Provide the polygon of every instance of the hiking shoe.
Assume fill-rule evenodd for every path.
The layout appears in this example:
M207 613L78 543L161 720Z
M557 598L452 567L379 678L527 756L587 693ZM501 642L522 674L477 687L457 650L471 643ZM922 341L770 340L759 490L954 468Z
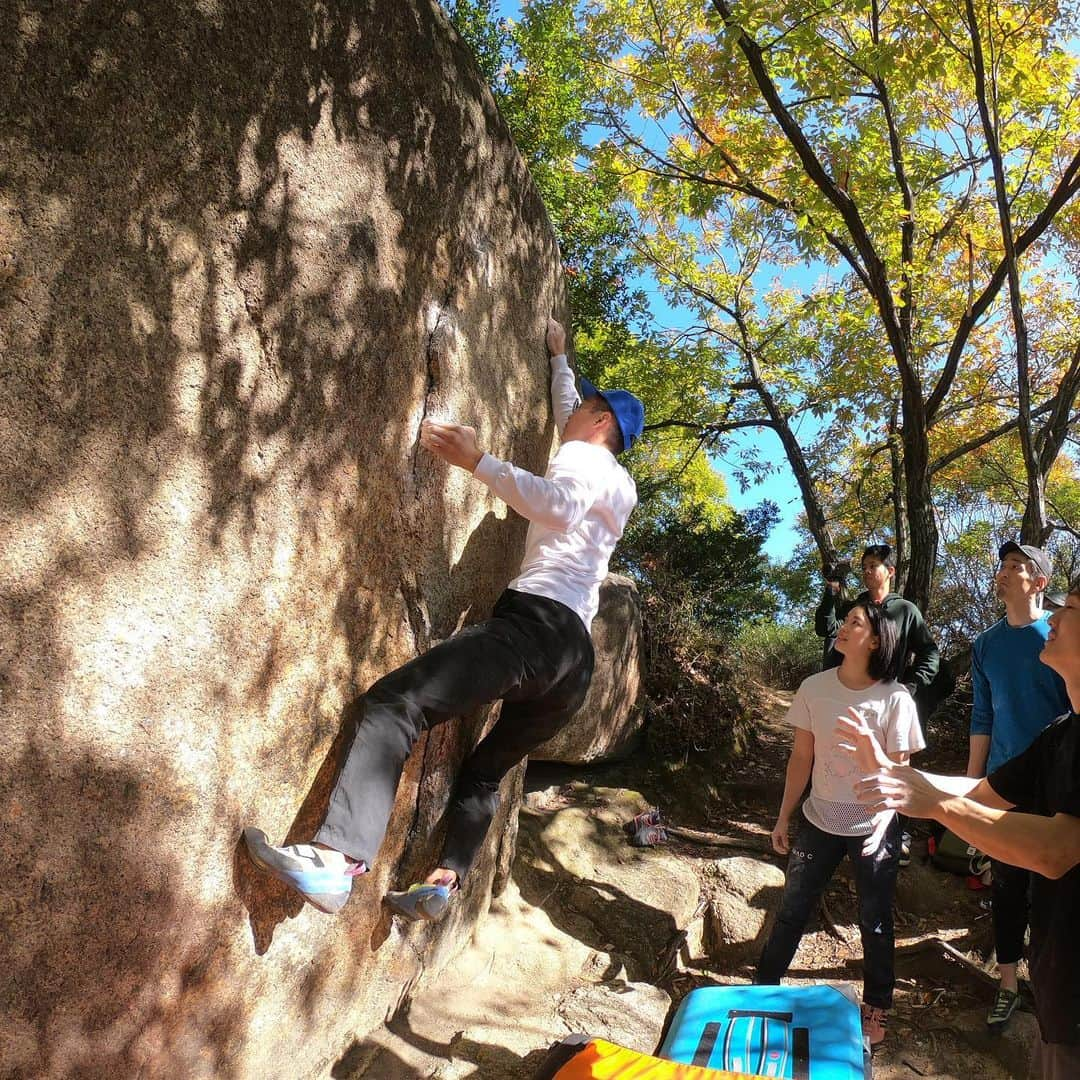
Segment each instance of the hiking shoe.
M385 903L396 914L410 921L434 921L440 919L448 910L453 889L450 885L444 884L419 883L402 892L388 892L385 897Z
M657 807L637 815L629 822L624 823L623 830L632 838L642 827L653 827L660 826L661 822L661 812Z
M1019 1004L1019 993L1002 988L998 988L992 1007L987 1016L986 1024L990 1032L996 1034L1002 1032Z
M297 892L309 903L324 913L335 914L344 906L350 896L353 878L366 870L363 863L352 864L342 853L319 848L306 844L296 844L277 847L269 844L266 834L256 828L248 827L243 830L244 841L253 861L261 868Z
M872 1050L882 1043L886 1035L887 1015L886 1010L868 1005L864 1002L861 1006L861 1018L863 1038L865 1044Z
M630 845L637 847L650 847L667 841L667 835L665 828L659 824L652 824L642 823L630 838Z
M902 833L901 840L900 853L898 863L899 867L905 867L911 864L911 848L912 838L911 834L906 831Z

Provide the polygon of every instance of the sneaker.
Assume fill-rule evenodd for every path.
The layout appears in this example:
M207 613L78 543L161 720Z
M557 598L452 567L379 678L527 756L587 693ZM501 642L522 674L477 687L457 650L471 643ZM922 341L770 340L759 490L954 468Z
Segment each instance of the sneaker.
M652 825L648 824L642 824L629 839L630 845L637 847L650 847L667 841L667 834L665 828L659 824Z
M629 837L633 837L642 827L657 826L661 825L661 813L659 808L654 808L637 815L630 821L623 824L623 828Z
M245 843L253 861L261 868L297 892L309 903L324 913L335 914L344 906L350 896L353 878L367 870L363 863L351 863L342 853L319 848L306 844L296 844L277 847L270 844L265 834L257 828L247 827L243 832Z
M887 1015L886 1010L868 1005L864 1002L861 1007L861 1016L863 1039L865 1044L872 1050L882 1043L886 1035Z
M992 1007L987 1016L986 1024L991 1033L998 1033L1002 1032L1019 1004L1019 993L1002 988L998 988Z
M899 867L905 867L911 864L911 848L912 838L911 834L906 831L902 833L901 840L900 853L898 863Z
M419 883L402 892L388 892L384 901L393 912L409 921L434 921L439 919L447 912L454 889L448 884Z

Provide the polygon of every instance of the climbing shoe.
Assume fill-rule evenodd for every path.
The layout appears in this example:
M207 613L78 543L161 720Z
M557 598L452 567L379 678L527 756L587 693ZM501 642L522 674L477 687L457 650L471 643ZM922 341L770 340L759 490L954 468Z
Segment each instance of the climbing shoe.
M319 848L306 844L296 844L277 847L270 844L264 832L254 827L246 827L243 832L244 841L253 861L261 868L297 892L309 903L324 913L335 914L344 906L350 896L353 878L367 869L363 863L351 863L343 853Z
M986 1020L989 1031L996 1034L1002 1032L1019 1004L1019 993L999 988Z
M434 921L440 919L446 912L449 906L452 894L455 890L451 885L445 884L418 883L401 892L388 892L385 897L385 903L394 913L409 921Z
M661 812L657 807L637 815L629 822L624 823L623 828L627 835L632 846L641 847L650 847L667 840L667 833L662 823Z
M630 845L637 847L649 847L666 842L668 838L665 828L659 824L652 825L643 823L630 838Z
M887 1015L886 1010L869 1005L864 1002L861 1007L861 1019L864 1044L873 1050L882 1043L886 1035Z

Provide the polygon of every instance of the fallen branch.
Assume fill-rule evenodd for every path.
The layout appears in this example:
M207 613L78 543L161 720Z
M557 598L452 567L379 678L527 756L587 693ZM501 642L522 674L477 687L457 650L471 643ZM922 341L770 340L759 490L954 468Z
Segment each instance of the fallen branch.
M689 829L684 827L664 824L667 834L671 837L706 846L729 848L767 854L775 857L769 838L734 837L705 831Z
M950 944L936 937L931 937L921 941L896 948L894 954L896 959L927 953L936 953L941 959L959 966L962 972L970 976L980 983L998 989L998 979L986 971ZM850 965L859 964L861 960L846 962Z

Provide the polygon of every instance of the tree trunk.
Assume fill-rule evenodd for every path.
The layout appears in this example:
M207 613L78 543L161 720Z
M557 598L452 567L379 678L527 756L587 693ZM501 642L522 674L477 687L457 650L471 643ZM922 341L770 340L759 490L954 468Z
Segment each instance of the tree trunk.
M905 417L901 435L904 451L904 474L907 503L907 521L910 532L910 554L903 596L915 604L925 616L928 610L939 539L932 498L928 435L925 427L920 395L917 408L911 409L905 400Z
M1021 528L1021 543L1042 547L1052 531L1052 527L1047 516L1045 498L1045 478L1037 472L1034 477L1028 476L1028 493Z
M908 554L910 549L910 539L904 483L904 466L901 439L899 429L899 401L894 401L889 423L888 441L891 472L891 497L894 519L894 546L897 564L897 588L901 589L907 575Z
M766 411L781 442L794 477L800 489L809 530L818 548L824 570L836 559L836 549L829 530L824 510L802 448L790 426L788 417L781 409L765 383L760 366L752 349L747 347L744 354L750 377L749 381ZM743 332L744 340L749 344L749 336L745 323L740 322L740 328Z

